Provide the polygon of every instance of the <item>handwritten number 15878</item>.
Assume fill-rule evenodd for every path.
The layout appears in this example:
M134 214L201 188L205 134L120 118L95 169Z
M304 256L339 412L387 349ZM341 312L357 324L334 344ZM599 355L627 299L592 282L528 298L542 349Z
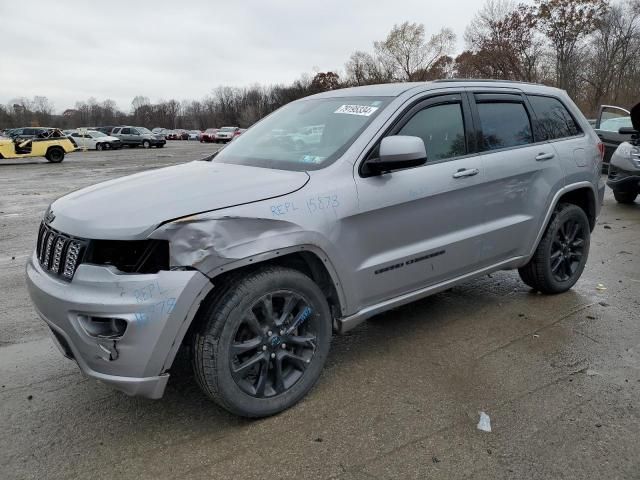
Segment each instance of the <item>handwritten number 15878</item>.
M306 203L309 213L313 213L319 210L335 209L339 207L339 201L336 194L329 196L320 196L308 199L307 199Z

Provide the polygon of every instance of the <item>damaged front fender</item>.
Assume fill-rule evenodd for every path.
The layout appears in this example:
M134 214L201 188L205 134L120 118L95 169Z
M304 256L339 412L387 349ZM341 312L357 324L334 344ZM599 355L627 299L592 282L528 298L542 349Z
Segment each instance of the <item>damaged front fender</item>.
M169 240L170 244L170 267L191 267L211 276L217 268L230 262L264 252L282 246L285 238L293 239L289 243L294 243L296 238L302 238L302 229L296 224L284 220L258 218L196 216L169 223L154 232L150 238Z

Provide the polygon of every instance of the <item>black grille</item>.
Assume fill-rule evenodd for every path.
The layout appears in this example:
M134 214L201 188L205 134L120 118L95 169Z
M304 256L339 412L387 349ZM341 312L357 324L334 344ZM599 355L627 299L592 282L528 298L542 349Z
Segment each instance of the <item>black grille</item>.
M57 231L47 225L43 222L40 227L38 237L36 251L40 265L49 272L67 281L71 281L78 266L81 262L86 249L87 241L68 236Z

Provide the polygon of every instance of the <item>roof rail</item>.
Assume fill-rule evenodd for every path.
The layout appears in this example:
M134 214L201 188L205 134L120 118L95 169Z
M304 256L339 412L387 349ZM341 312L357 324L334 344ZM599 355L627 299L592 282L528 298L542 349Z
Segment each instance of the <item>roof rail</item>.
M531 82L528 82L512 80L487 79L474 79L464 78L462 79L454 78L451 79L438 79L433 81L433 83L449 83L453 82L472 83L482 82L491 83L510 83L519 84L538 85L542 85Z

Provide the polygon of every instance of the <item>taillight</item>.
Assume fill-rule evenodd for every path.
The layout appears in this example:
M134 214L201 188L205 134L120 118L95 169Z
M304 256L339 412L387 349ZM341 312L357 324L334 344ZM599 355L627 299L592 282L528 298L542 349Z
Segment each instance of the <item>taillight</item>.
M599 142L597 145L597 149L598 148L600 154L601 160L604 160L605 152L605 146L603 142Z

